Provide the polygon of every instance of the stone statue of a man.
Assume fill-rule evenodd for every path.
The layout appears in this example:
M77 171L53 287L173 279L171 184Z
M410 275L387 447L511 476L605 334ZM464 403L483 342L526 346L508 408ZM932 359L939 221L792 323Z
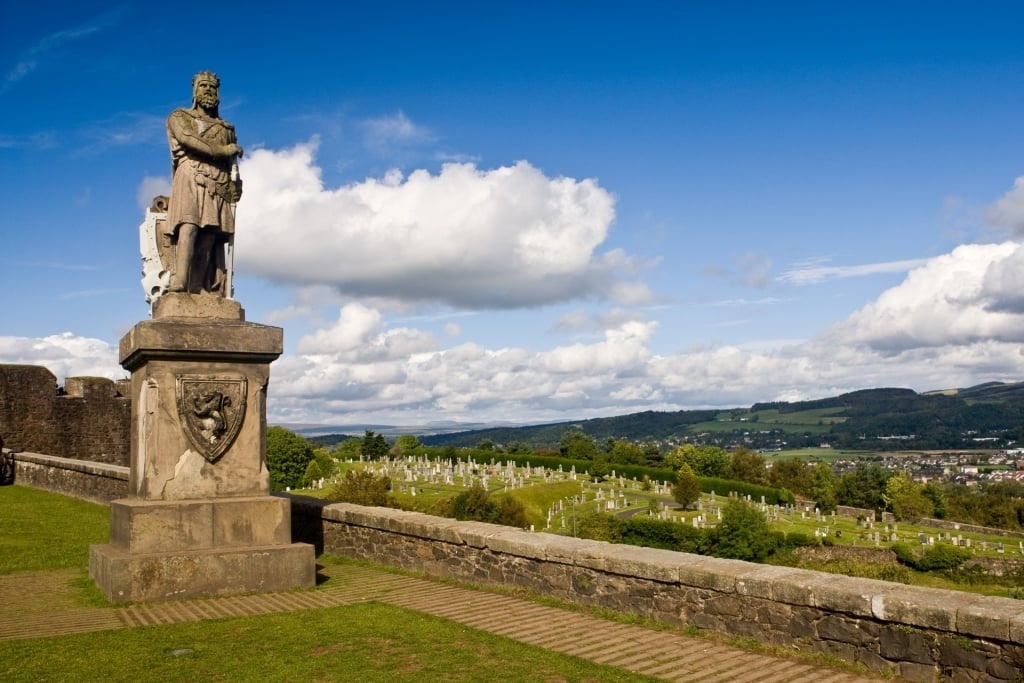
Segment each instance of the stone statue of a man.
M214 73L203 71L193 77L193 107L176 109L166 121L172 164L172 184L166 232L170 235L174 256L169 288L170 292L211 293L230 298L230 263L225 258L225 245L232 249L234 232L234 207L241 195L241 184L237 174L237 161L244 152L237 142L234 127L219 117L219 79Z

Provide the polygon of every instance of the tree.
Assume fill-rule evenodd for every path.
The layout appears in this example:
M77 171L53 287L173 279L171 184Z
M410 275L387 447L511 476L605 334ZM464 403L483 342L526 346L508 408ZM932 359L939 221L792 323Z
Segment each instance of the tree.
M901 472L889 478L886 484L883 499L898 520L910 520L933 515L934 507L930 499L923 494L923 485L912 480L906 472Z
M527 528L530 524L527 517L526 508L523 502L509 494L500 496L498 523L508 526L523 528Z
M564 432L561 437L559 445L559 451L561 456L569 459L582 460L596 460L600 450L593 438L578 428L574 428Z
M805 493L811 497L817 504L822 512L833 512L837 505L837 496L838 480L832 468L825 462L817 462L810 471L810 484Z
M359 460L361 456L361 452L362 440L356 437L349 437L337 445L334 452L336 458L340 460Z
M511 495L503 495L497 502L479 482L475 482L471 488L455 496L450 502L451 515L460 520L473 520L524 528L529 526L525 505L519 500Z
M726 473L729 479L762 485L767 483L767 475L766 462L764 456L757 452L741 446L732 453Z
M323 473L316 459L314 458L308 463L303 479L303 483L307 488L312 486L316 482L323 478Z
M684 509L689 507L700 499L700 485L697 477L688 465L683 464L678 471L676 483L672 486L672 495L674 500L681 505Z
M730 456L725 450L717 446L696 446L692 444L684 444L665 457L665 464L677 469L683 464L688 464L697 476L724 478L730 461Z
M883 498L886 482L891 475L877 465L871 465L861 462L853 470L845 472L840 479L837 491L837 499L839 504L856 507L867 508L882 512L887 507Z
M771 533L765 516L755 508L738 499L732 499L726 503L722 511L722 520L709 534L709 549L712 556L757 562L762 561L774 551L778 544L776 536Z
M393 502L390 493L392 486L390 478L384 475L378 476L367 470L350 470L335 485L328 496L330 500L370 506L392 506Z
M271 490L281 490L302 486L307 467L314 457L313 447L307 440L282 427L272 426L267 429L266 441L267 466L269 473Z
M316 447L313 452L314 460L317 464L321 473L318 478L331 477L335 472L337 468L337 464L333 456L323 447Z
M774 462L768 474L769 485L775 488L782 488L805 495L810 495L809 490L811 486L811 471L806 461L799 458L786 458Z
M529 455L534 453L534 449L529 443L522 441L512 441L506 448L507 453L518 455Z
M423 447L419 439L415 435L409 434L398 436L391 451L396 457L404 457L414 455L422 451Z
M390 449L386 440L381 434L376 434L371 430L366 430L361 445L361 456L369 460L378 460L384 458L388 455Z
M929 481L924 486L922 490L922 494L931 501L934 511L933 513L936 518L945 519L947 514L946 497L945 492L940 484L934 481Z
M620 439L613 442L608 450L608 456L611 463L620 464L642 464L646 461L643 449L639 446L626 440Z

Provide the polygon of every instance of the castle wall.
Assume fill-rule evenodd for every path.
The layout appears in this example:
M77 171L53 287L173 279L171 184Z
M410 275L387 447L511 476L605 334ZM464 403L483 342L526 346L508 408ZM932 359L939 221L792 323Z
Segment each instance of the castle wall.
M318 551L423 572L431 576L527 589L541 595L645 617L679 626L693 626L733 637L752 638L781 647L819 653L862 664L873 671L929 683L939 678L960 681L1017 681L1024 666L1024 605L1021 601L702 556L538 533L478 522L464 522L412 512L322 501L292 496L293 539L313 543ZM127 488L127 468L24 453L16 455L16 483L98 500L119 497Z
M293 501L293 519L311 534L303 540L316 543L326 553L424 572L431 576L523 588L545 596L636 615L680 626L691 625L733 637L752 638L778 646L816 652L865 665L868 669L914 681L935 681L937 676L960 681L1017 681L1024 666L1024 607L1020 601L831 574L538 533L477 522L463 522L400 510L343 504L326 505L298 498Z
M130 457L131 410L127 380L118 382L100 377L76 377L67 379L62 391L58 391L56 377L46 368L40 366L0 364L0 435L4 440L4 446L13 450L50 454L74 459L128 466Z

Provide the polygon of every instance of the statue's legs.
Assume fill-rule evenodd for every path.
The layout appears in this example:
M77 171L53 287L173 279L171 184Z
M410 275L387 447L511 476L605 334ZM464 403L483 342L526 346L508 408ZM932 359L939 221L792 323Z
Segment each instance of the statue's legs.
M177 229L177 243L175 249L175 270L168 290L178 292L191 292L194 255L196 254L195 244L198 231L198 225L183 222Z
M213 292L217 290L218 279L216 271L218 261L215 251L221 248L217 240L217 229L208 227L199 230L196 238L193 262L193 278L191 291L195 292L202 291Z
M209 227L200 229L196 224L183 223L178 228L177 241L175 249L175 268L168 291L189 293L214 292L222 288L224 276L224 264L223 245L217 228Z

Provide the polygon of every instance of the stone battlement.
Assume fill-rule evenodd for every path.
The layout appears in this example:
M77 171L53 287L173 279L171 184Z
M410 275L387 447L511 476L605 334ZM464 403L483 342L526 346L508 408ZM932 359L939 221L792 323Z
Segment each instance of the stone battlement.
M128 379L116 381L99 377L72 377L60 388L53 373L41 366L4 364L0 366L0 433L8 449L56 455L72 459L123 465L129 465L131 411Z

